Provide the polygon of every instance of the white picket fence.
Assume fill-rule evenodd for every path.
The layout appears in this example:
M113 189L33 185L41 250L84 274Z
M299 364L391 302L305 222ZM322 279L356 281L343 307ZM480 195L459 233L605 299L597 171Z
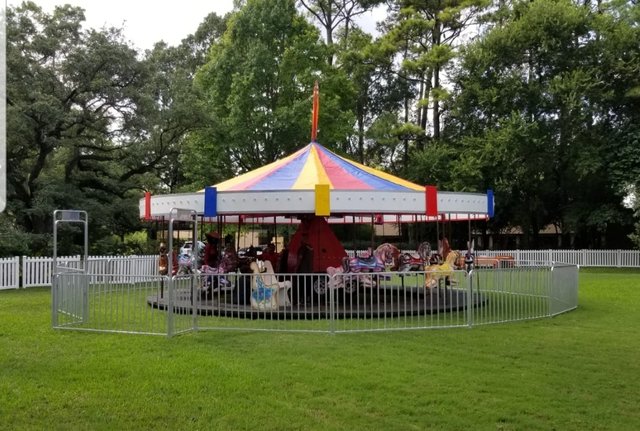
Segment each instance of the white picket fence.
M53 257L33 257L23 256L19 257L0 259L0 289L25 288L39 286L50 286L53 269ZM152 277L157 275L158 261L158 256L154 255L134 256L89 256L87 265L89 273L107 276L114 282L118 282L119 278L128 279L132 276ZM58 266L68 268L79 269L81 264L81 256L63 256L58 258Z
M20 257L13 257L9 258L0 258L0 290L7 289L12 289L20 287L20 279L19 275L20 263Z
M476 251L476 256L491 256L508 255L513 256L516 261L557 262L579 265L585 267L640 267L640 250L594 250L590 249L576 250L558 250L550 249L548 250L494 250Z
M640 250L550 250L476 250L476 256L489 256L508 255L513 256L516 262L558 262L579 265L585 267L640 267ZM0 290L22 288L51 285L52 257L22 257L0 258ZM110 280L117 281L120 275L124 281L132 276L152 277L157 275L158 255L132 256L90 256L88 260L88 273L110 276ZM74 268L79 268L81 260L80 256L58 257L58 264L63 267ZM349 251L350 257L357 253L360 257L367 252L361 249L357 252Z
M493 257L506 255L513 256L516 262L563 263L578 265L585 267L640 267L640 250L593 250L589 249L575 250L562 250L549 249L545 250L476 250L474 255ZM369 254L368 250L347 251L349 257L360 256L365 256ZM403 253L417 253L414 251L406 250L402 250ZM467 250L461 250L463 256Z

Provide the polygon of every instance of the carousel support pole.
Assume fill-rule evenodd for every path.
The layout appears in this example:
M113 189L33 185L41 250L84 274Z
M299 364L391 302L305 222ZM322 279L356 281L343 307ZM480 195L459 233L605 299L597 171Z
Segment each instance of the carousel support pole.
M239 216L236 233L236 252L239 251L240 247L240 242L241 228L241 220Z
M273 218L274 229L274 233L275 243L274 242L276 253L278 252L278 239L277 224L277 220L275 215Z
M467 251L465 257L465 268L470 275L473 268L474 259L473 252L474 247L472 241L471 217L468 213L468 236Z
M472 239L471 217L468 213L468 244L467 248L469 252L470 251L472 247L471 243Z
M436 233L437 237L437 241L440 241L438 228L439 224L438 209L438 192L436 186L429 185L425 185L425 213L427 220L431 217L436 217L436 227L437 231Z
M370 249L371 251L370 256L374 255L373 254L373 250L375 250L375 214L372 214L371 226L372 230L371 234Z
M439 249L440 235L439 230L440 223L439 219L440 218L436 219L436 250L440 251Z
M356 229L353 229L351 230L352 234L352 239L353 251L354 257L357 257L358 256L357 252L356 241L357 236L356 235ZM355 215L352 215L352 226L355 226Z

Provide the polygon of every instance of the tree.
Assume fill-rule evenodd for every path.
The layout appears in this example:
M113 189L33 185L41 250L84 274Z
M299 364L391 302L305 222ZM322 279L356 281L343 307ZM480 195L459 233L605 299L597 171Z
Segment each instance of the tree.
M404 109L402 122L420 127L416 128L408 126L403 141L408 153L410 140L418 151L424 150L426 142L440 137L441 128L441 101L446 99L447 93L442 84L441 73L455 56L455 43L476 16L488 3L483 0L399 0L391 4L389 16L384 25L383 45L390 55L399 56L400 66L396 73L407 81L413 90L405 96ZM429 115L432 121L429 125Z
M627 72L616 78L616 58L638 55L637 35L622 49L610 38L623 28L613 15L570 2L541 1L516 3L509 20L503 19L480 40L465 50L459 70L454 80L456 84L455 98L451 105L450 127L446 132L449 146L455 146L460 154L449 163L451 183L464 183L481 190L492 187L501 198L497 223L522 227L534 247L538 245L538 231L547 224L555 224L566 236L563 245L604 246L608 232L629 224L629 211L622 208L622 189L614 182L615 166L612 155L621 151L611 139L618 123L625 118L615 106L630 84L638 79Z
M145 166L151 167L154 174L145 186L148 190L172 192L192 189L194 186L200 188L204 184L202 180L211 166L201 166L193 155L192 147L197 144L197 132L211 126L204 98L193 83L197 70L205 63L210 46L221 38L226 29L226 19L213 13L206 16L194 34L184 39L180 45L173 47L158 42L147 54L144 62L151 75L143 90L148 94L146 109L142 112L146 139L156 151L151 154L140 154L140 160L146 160Z
M640 198L639 200L636 186L628 190L630 195L629 198L629 205L633 208L636 219L640 220ZM640 249L640 221L635 222L633 232L628 236L631 240L635 247Z
M8 216L16 230L31 236L32 253L49 253L52 210L59 208L79 208L88 210L91 215L90 233L95 249L101 248L99 239L115 234L123 238L126 233L139 228L137 202L143 190L155 188L154 172L164 172L178 153L177 146L182 136L197 117L189 107L195 100L186 89L185 78L180 82L168 74L179 61L171 58L165 46L149 54L149 60L139 60L137 52L128 46L117 29L87 30L82 29L84 18L82 9L69 6L56 7L50 16L33 3L28 2L7 11L7 64L9 71L7 82L7 172Z
M330 49L328 59L328 64L332 66L334 58L334 36L339 29L343 29L342 34L344 38L348 37L353 26L355 17L361 15L369 10L374 6L383 2L383 0L300 0L300 4L308 11L309 15L315 19L321 26L324 32L326 44Z
M129 136L136 131L136 110L139 99L137 83L144 81L144 70L136 59L136 52L123 43L117 30L83 31L81 26L84 16L81 9L69 6L57 7L50 16L33 3L28 2L7 11L7 64L9 71L7 82L7 145L8 213L15 218L17 226L32 234L41 236L51 230L50 217L54 208L81 207L89 200L106 204L115 199L127 199L127 192L139 186L128 180L130 175L124 164L115 163L125 159ZM46 242L40 242L40 247L46 247Z
M198 83L206 98L213 126L199 142L205 145L197 150L203 159L220 159L228 163L230 174L257 168L297 149L309 140L311 97L314 80L321 80L320 140L330 146L343 141L350 132L353 117L343 106L348 103L352 95L350 86L342 74L330 71L324 60L327 49L320 44L318 30L312 26L297 12L294 2L289 0L249 0L244 7L232 16L224 37L212 47L209 60L198 73Z

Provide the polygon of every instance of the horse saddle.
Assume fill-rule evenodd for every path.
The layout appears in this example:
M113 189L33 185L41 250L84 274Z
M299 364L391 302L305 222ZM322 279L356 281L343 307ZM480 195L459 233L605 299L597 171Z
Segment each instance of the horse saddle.
M353 263L357 266L372 268L378 266L378 263L375 256L371 256L365 258L357 257Z

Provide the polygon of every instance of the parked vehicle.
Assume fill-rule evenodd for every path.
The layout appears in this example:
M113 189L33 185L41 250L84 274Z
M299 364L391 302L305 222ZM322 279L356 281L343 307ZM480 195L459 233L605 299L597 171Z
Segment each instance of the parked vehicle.
M193 247L193 242L191 241L186 241L180 249L179 255L184 255L191 256ZM200 252L204 251L205 245L205 243L201 241L197 241L198 247L199 252Z
M250 251L251 247L248 247L240 248L237 253L239 258L256 257L260 257L264 251L267 247L267 245L260 245L256 246L253 246L254 252L254 256L250 256Z

